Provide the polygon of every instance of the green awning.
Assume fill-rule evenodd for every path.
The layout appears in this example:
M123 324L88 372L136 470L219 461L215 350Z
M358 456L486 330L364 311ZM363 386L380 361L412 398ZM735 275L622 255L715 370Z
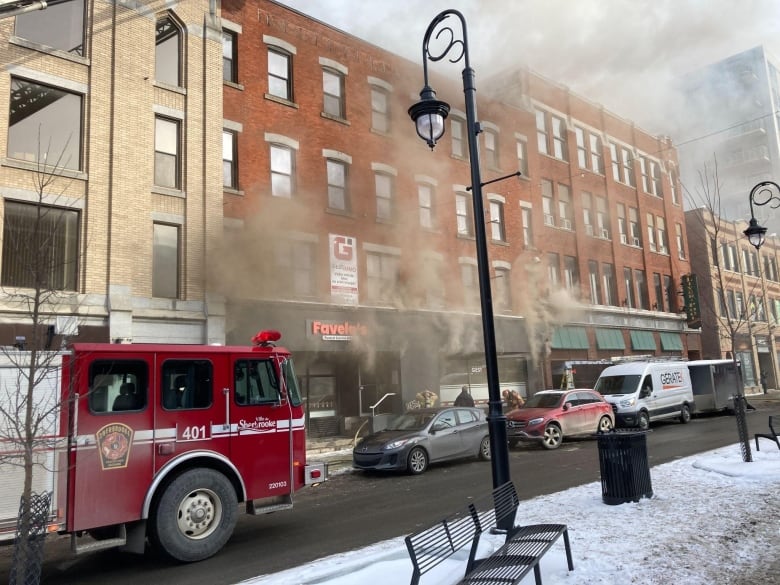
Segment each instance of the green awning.
M661 346L663 351L683 351L683 345L680 334L678 333L661 332L660 335Z
M596 328L595 331L597 347L604 350L622 350L626 348L622 331L616 329Z
M554 331L551 346L554 349L588 349L589 346L586 329L582 327L559 327Z
M655 352L657 348L653 333L649 331L635 330L631 330L630 333L632 349L635 350L649 350Z

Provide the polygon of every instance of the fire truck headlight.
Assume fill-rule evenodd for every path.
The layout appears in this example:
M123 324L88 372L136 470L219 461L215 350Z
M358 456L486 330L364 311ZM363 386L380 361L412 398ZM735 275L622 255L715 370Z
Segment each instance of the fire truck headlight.
M402 439L400 440L394 441L385 445L384 449L387 450L391 450L399 448L408 443L411 439Z

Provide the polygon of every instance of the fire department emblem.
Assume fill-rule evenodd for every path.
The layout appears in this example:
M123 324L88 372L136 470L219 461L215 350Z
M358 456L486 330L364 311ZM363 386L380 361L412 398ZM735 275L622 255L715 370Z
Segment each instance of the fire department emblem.
M126 425L121 423L112 423L103 427L96 432L96 437L102 470L120 468L125 468L127 464L133 437L133 429Z

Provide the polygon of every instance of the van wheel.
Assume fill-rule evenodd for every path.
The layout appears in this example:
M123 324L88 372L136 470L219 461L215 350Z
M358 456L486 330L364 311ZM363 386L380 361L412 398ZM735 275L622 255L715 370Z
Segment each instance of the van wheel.
M551 423L545 429L542 444L545 448L550 450L558 448L561 444L563 439L563 434L560 428L557 424Z
M650 424L648 413L643 411L638 414L638 426L639 430L644 431L649 430Z
M680 421L683 425L691 421L691 413L689 405L683 404L681 408L680 417Z

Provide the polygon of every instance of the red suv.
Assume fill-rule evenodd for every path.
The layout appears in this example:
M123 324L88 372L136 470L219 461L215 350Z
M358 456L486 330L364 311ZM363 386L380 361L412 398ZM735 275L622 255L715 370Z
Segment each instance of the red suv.
M546 390L538 392L528 399L523 406L507 413L507 436L510 447L515 447L519 441L529 441L540 442L546 449L557 449L565 437L592 435L599 431L610 431L614 426L614 415L611 405L597 392L587 389L572 389L570 390Z

